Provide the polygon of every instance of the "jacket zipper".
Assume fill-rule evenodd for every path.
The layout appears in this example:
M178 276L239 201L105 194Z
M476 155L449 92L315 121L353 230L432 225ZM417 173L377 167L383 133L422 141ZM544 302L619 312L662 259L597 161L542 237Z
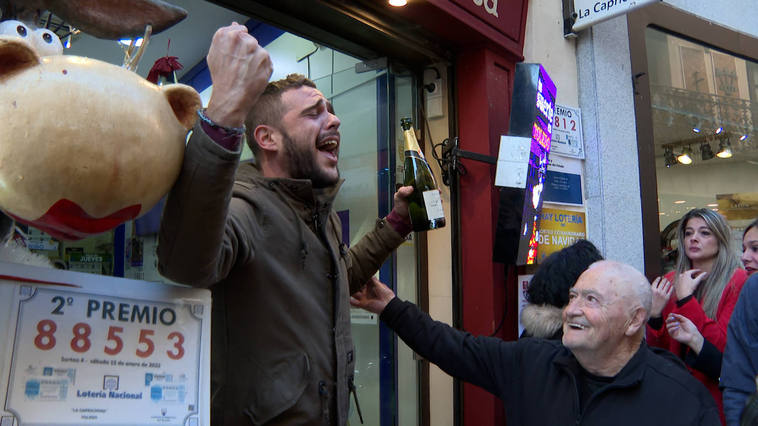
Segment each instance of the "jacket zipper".
M354 384L354 376L351 375L348 380L348 384L349 392L352 393L359 418L361 424L364 424L362 416L362 414L357 396L356 388Z
M573 383L575 392L574 396L575 396L574 400L575 408L578 414L575 425L579 426L581 424L583 413L581 409L581 405L580 401L578 384L575 376L570 370L568 374L571 379Z
M324 380L318 382L318 391L320 396L321 404L321 411L322 419L327 426L330 423L329 418L329 408L328 404L329 398L329 394L326 383Z

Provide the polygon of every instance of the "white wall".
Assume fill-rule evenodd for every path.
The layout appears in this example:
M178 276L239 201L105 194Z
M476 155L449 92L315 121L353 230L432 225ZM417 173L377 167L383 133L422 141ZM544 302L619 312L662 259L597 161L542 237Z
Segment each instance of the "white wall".
M427 232L429 303L429 313L432 318L452 325L452 261L451 240L452 218L450 210L450 189L441 182L441 172L437 163L433 160L431 143L439 143L449 136L448 122L456 117L449 117L448 106L447 76L445 64L435 64L441 75L443 86L442 100L443 116L429 119L429 126L424 138L426 156L432 169L442 194L443 206L447 222L445 227L431 232ZM453 393L453 379L434 365L430 363L430 424L444 426L452 425L454 412ZM424 85L436 80L436 73L432 70L426 70L424 76Z
M557 89L556 103L567 106L578 107L577 60L575 39L564 39L563 34L563 19L561 2L553 0L529 0L524 49L524 63L541 63L555 84Z
M641 199L640 195L636 129L634 115L634 104L626 16L620 16L580 32L577 47L577 54L579 85L579 100L583 115L582 123L586 153L585 172L588 236L607 258L624 262L644 271L644 258L642 240Z

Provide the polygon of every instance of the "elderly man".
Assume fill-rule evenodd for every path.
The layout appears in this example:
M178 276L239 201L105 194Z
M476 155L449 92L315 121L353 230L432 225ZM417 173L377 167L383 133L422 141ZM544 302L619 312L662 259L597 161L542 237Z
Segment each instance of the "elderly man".
M715 425L720 425L719 414L714 401L703 385L691 376L680 361L667 352L657 352L642 342L651 303L651 286L642 274L628 265L610 261L601 261L594 264L582 274L570 292L569 302L563 312L563 342L532 339L506 342L496 338L476 337L433 320L413 305L397 299L388 287L374 279L350 300L352 304L375 313L413 349L451 375L478 385L503 399L508 425Z

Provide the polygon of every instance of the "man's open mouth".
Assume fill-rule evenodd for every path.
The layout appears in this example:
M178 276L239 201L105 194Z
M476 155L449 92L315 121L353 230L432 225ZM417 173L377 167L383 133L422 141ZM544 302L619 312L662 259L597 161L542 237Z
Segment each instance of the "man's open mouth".
M338 148L339 144L339 142L335 139L329 138L318 142L317 146L316 146L318 150L331 152Z

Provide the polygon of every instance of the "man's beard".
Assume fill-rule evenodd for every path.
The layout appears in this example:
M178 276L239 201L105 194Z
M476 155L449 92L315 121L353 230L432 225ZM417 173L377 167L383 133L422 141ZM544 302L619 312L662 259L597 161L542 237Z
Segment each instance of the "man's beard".
M300 148L290 136L287 131L282 129L284 147L284 151L288 161L289 173L292 179L310 179L314 188L324 188L335 184L339 178L339 169L337 169L337 176L333 177L319 167L311 151L306 149Z

